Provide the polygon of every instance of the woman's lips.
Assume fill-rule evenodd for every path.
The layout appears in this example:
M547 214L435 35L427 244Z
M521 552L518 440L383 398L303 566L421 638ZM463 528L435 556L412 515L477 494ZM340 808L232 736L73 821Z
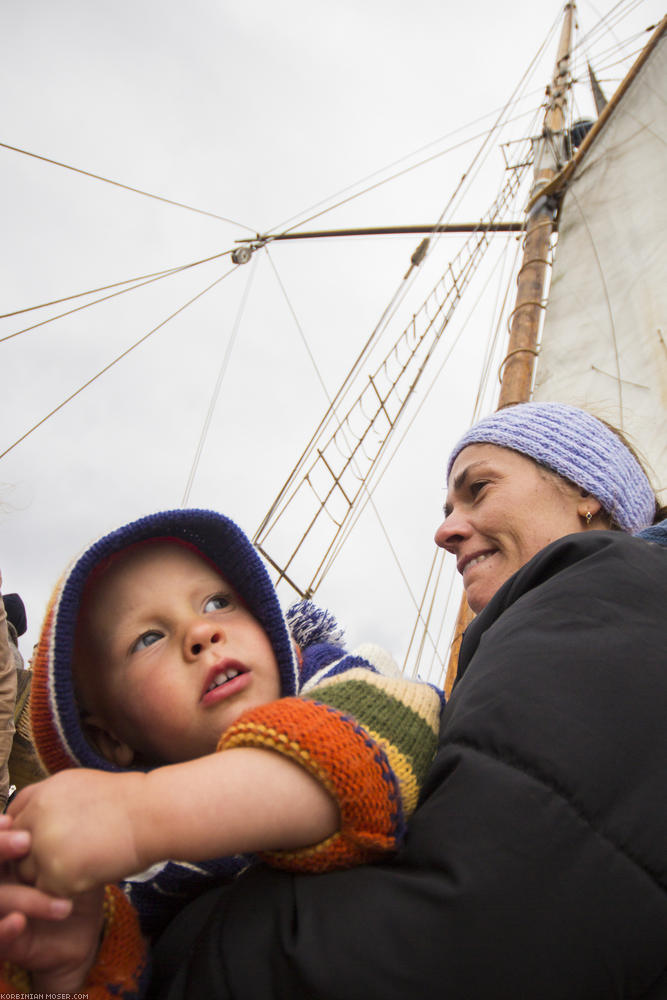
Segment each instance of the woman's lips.
M458 561L457 568L462 577L469 568L482 562L494 554L498 550L492 549L491 549L471 554L463 557Z

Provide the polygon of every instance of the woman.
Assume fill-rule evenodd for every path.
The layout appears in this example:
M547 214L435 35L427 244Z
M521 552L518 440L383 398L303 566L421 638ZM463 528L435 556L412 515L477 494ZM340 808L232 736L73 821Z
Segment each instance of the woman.
M462 643L457 684L442 719L439 751L405 844L392 863L310 878L257 868L230 888L201 897L167 932L155 954L153 997L258 1000L308 998L407 1000L419 997L563 1000L667 996L667 672L666 665L667 550L631 536L659 519L655 497L635 457L605 425L579 410L555 404L524 404L485 419L461 439L450 459L445 520L436 533L436 542L455 554L471 606L479 612Z

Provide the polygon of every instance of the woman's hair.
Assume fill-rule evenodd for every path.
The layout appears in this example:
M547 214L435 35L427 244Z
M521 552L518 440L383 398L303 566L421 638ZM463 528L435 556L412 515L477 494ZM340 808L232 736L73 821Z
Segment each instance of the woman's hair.
M650 483L650 478L647 471L645 462L639 454L637 450L629 441L625 434L618 428L609 422L599 417L597 419L613 433L623 444L630 453ZM651 523L656 524L667 518L667 505L661 505L657 496L654 492L655 506L655 513ZM612 530L622 530L615 521L612 515L610 515L611 525Z
M476 423L459 441L450 455L447 471L448 478L454 461L463 448L476 443L487 443L510 449L528 457L596 498L606 513L612 526L629 533L637 533L665 516L665 509L660 507L642 464L634 450L614 428L581 409L560 403L521 403L501 410Z

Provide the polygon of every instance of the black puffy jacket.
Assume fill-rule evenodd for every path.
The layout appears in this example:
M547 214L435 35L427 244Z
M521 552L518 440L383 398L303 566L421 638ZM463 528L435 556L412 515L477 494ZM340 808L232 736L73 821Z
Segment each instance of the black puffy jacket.
M227 890L210 893L190 906L170 928L156 951L153 996L162 1000L312 1000L411 1000L440 997L450 1000L599 1000L667 997L667 549L619 533L595 532L569 536L548 546L510 579L468 629L462 647L458 680L442 720L439 750L403 849L391 863L318 876L299 876L258 867Z

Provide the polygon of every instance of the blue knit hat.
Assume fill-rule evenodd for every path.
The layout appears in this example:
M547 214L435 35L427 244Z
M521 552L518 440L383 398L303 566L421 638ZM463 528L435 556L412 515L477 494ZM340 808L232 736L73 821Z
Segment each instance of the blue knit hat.
M277 661L283 697L298 691L298 668L289 630L270 577L257 551L242 530L229 518L210 510L176 509L143 517L106 535L94 543L74 562L56 589L48 610L35 657L31 699L33 735L38 753L50 773L76 765L111 771L120 769L97 753L86 741L81 725L73 683L72 667L75 633L84 590L93 573L103 560L131 545L151 539L176 539L193 547L214 566L240 596L266 633Z
M644 471L620 438L603 423L585 411L567 404L548 402L531 402L505 408L480 421L464 434L451 453L447 467L447 479L457 455L470 444L489 443L516 451L531 458L584 489L601 502L604 509L624 531L635 534L651 524L655 516L656 498Z

